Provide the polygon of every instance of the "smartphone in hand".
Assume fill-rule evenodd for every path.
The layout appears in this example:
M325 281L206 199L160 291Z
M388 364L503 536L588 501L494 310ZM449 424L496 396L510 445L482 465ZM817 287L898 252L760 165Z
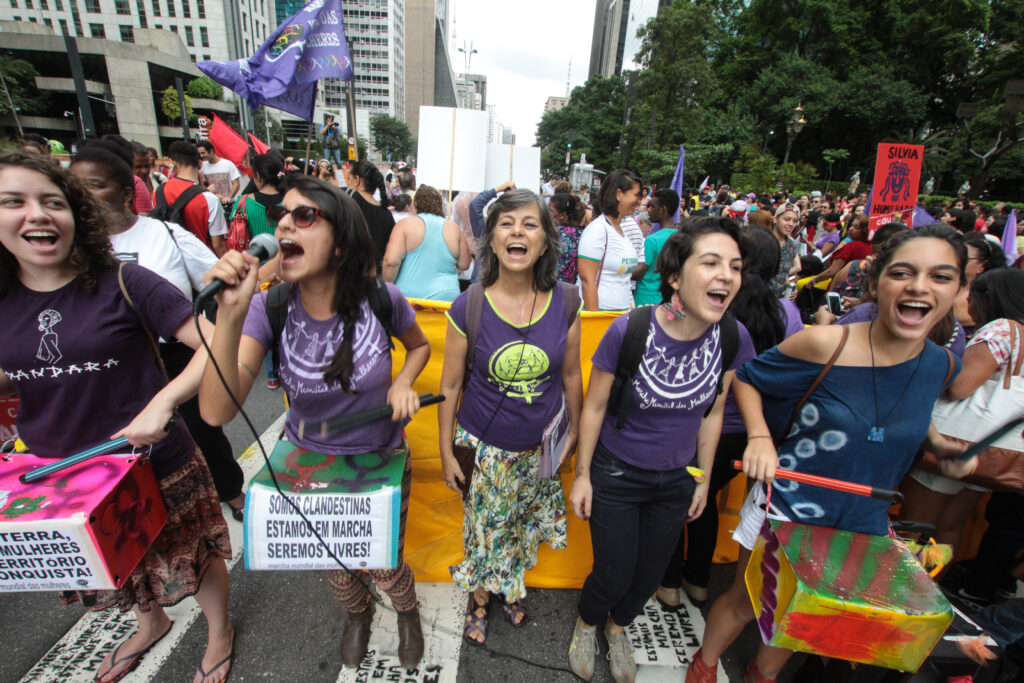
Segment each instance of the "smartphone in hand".
M838 317L842 314L842 299L838 292L828 292L826 296L826 303L831 314Z

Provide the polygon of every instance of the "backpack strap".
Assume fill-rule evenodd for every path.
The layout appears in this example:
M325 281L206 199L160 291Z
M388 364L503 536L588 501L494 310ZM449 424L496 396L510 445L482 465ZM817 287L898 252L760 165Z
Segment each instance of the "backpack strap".
M739 340L738 324L735 318L728 310L719 321L721 352L721 366L716 389L716 398L724 391L724 375L732 365L738 352ZM705 418L709 415L714 406L714 400L704 413Z
M392 320L393 314L393 304L383 279L377 275L368 296L368 301L375 316L384 328L390 349L394 350L395 346L393 341L394 331Z
M802 407L818 387L825 377L835 364L839 356L847 343L849 335L849 328L845 325L841 325L842 333L840 341L837 347L828 361L819 373L801 398L795 406L789 421L785 430L779 438L775 439L776 445L780 444L782 440L786 438L790 432Z
M137 317L150 345L155 357L157 364L160 368L166 381L170 381L169 376L163 363L159 350L159 346L154 335L136 307L126 287L123 276L124 262L118 263L118 282L120 290L128 306Z
M290 296L291 283L283 282L268 289L267 294L266 311L272 334L270 353L274 370L279 376L280 368L280 341L285 325L287 317L287 306Z
M947 348L941 347L946 354L948 363L947 372L943 380L941 387L943 392L952 378L955 370L955 361L952 352Z
M468 382L471 371L474 365L476 345L482 315L485 296L483 285L478 282L470 285L466 291L466 301L465 318L467 345L467 350L463 380L463 389Z
M171 206L170 213L172 216L179 215L190 201L204 192L204 188L197 184L193 185L185 189L174 202Z
M610 392L606 411L616 417L615 434L621 432L624 427L629 409L632 381L639 368L647 342L654 306L642 306L629 311L625 334L619 351L613 383Z
M581 296L577 285L565 282L559 282L561 292L566 311L568 327L571 328L580 310L581 302Z

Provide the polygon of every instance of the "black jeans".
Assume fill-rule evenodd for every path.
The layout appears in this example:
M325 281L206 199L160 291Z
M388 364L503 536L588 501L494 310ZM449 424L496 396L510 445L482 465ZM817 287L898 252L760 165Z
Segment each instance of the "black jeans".
M232 500L241 494L244 477L241 469L234 457L232 447L222 428L208 425L200 416L197 395L182 404L177 409L187 428L203 455L211 472L220 501ZM160 344L161 357L171 379L177 377L184 369L192 358L193 350L185 344L174 342Z
M681 532L696 484L684 468L670 471L645 470L626 463L609 451L599 441L593 457L590 476L593 492L590 526L594 560L592 571L585 581L578 608L582 620L589 625L602 624L609 614L616 624L626 627L642 610L644 605L656 589Z
M711 565L718 538L718 511L715 496L740 472L732 467L733 460L741 460L747 443L747 436L745 432L734 434L722 434L716 452L712 470L707 503L703 512L697 519L686 523L686 535L681 534L660 585L669 588L681 588L681 577L693 585L706 588L709 582ZM688 545L684 562L684 545Z
M985 517L989 525L982 538L976 558L964 562L967 571L966 584L971 593L991 599L999 589L1013 591L1017 585L1011 571L1024 560L1024 497L1018 493L995 491L986 506Z

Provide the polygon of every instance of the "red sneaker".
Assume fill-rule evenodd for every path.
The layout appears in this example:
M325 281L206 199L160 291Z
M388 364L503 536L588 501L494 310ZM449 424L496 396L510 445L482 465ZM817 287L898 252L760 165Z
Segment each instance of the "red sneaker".
M281 383L279 379L272 379L267 381L267 387L271 389L276 389L280 387Z
M685 683L717 683L717 673L718 667L717 663L710 666L705 664L701 658L699 649L692 657L686 673Z

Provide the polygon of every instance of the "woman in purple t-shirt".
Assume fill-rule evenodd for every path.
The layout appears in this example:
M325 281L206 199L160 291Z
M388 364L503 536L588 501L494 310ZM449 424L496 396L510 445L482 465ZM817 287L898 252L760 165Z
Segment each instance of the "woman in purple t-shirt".
M446 484L454 490L467 490L464 507L464 560L450 569L455 583L472 594L463 634L468 642L479 645L486 640L488 608L492 594L501 596L505 616L515 628L526 623L524 572L535 565L538 546L544 542L557 549L566 547L567 536L564 493L555 466L553 475L541 471L542 443L547 426L563 418L565 441L554 440L551 453L559 465L574 450L583 393L579 353L581 326L578 316L580 301L575 286L556 281L559 241L556 225L537 194L523 189L505 192L490 208L479 249L481 280L454 301L449 313L441 387L446 396L463 398L442 403L438 411L441 456ZM472 459L473 469L468 482L455 456L456 447ZM470 334L475 336L472 367L466 377Z
M376 254L361 211L350 196L322 181L302 175L287 176L282 203L267 212L278 223L274 234L280 242L281 280L290 283L286 317L279 345L281 381L290 399L284 434L291 443L314 452L351 455L381 452L405 459L399 527L398 563L396 569L368 571L371 578L388 595L398 615L399 659L406 668L416 667L424 650L413 574L402 556L412 468L402 426L419 408L418 396L411 386L429 359L430 348L410 305L393 285L385 286L392 305L391 328L408 353L402 369L392 382L390 341L367 298L379 281L375 276ZM238 411L224 384L242 403L256 380L257 368L276 341L267 313L267 292L256 293L259 261L247 253L229 251L206 275L207 282L217 278L230 285L217 295L219 307L212 353L223 374L223 382L209 363L200 390L200 413L209 424L226 424ZM327 572L330 585L349 613L340 644L343 665L356 668L367 653L374 599L358 571L334 570ZM392 407L392 416L328 435L312 434L299 428L302 422L316 423L386 402Z
M151 446L150 456L167 512L167 523L121 588L61 593L64 604L81 600L91 611L114 607L135 612L139 629L100 663L96 681L118 680L136 667L147 650L170 631L171 622L163 608L195 595L208 623L208 644L199 669L219 681L230 671L234 631L228 621L228 573L224 559L231 557L230 539L210 472L180 418L171 423L176 407L195 394L207 356L202 352L169 384L149 343L149 333L168 339L176 338L195 349L201 343L191 317L191 306L178 288L143 267L125 264L120 272L106 232L105 212L81 182L54 162L32 154L0 154L0 319L0 396L19 395L18 432L34 454L43 457L62 457L122 435L138 448ZM131 301L121 291L119 276ZM207 334L213 328L202 318Z
M623 315L610 326L593 357L593 369L581 419L579 455L570 503L578 517L589 520L595 562L583 588L569 654L572 671L585 680L593 678L597 626L604 625L614 680L633 680L636 669L632 648L624 630L638 614L658 586L686 519L699 517L707 501L709 477L690 474L686 468L696 458L700 470L710 473L722 425L725 395L743 358L754 355L747 331L737 322L738 350L730 367L723 368L723 333L719 323L740 287L742 264L738 225L726 217L688 218L664 245L657 262L662 303L652 310L642 361L632 381L628 386L628 416L620 430L618 416L608 412L609 398L629 318ZM721 373L724 393L716 394Z

